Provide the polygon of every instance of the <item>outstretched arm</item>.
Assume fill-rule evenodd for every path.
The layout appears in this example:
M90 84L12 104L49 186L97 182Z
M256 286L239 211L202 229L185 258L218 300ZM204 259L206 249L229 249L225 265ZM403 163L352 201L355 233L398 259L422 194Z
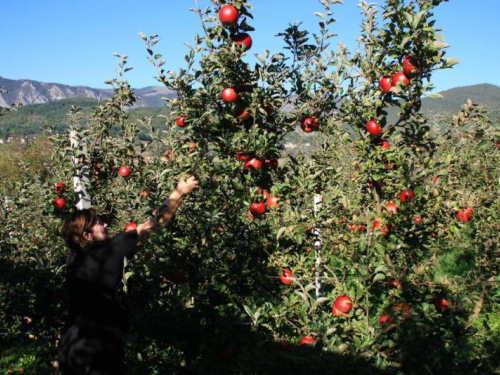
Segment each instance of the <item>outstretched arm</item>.
M180 179L176 188L170 195L168 199L161 206L158 211L157 219L151 218L143 224L138 225L137 230L138 234L142 235L147 233L159 223L160 225L165 226L168 224L175 214L184 196L199 188L199 180L193 176L189 176L186 180Z

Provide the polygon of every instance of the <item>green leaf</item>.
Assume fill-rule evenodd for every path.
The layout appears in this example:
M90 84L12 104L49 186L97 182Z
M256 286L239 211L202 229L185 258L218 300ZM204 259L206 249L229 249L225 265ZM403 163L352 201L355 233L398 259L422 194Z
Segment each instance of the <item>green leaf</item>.
M455 58L448 58L446 61L446 65L451 67L452 66L459 64L459 60Z
M383 280L386 278L385 274L381 273L378 274L377 273L373 279L373 282L375 282Z

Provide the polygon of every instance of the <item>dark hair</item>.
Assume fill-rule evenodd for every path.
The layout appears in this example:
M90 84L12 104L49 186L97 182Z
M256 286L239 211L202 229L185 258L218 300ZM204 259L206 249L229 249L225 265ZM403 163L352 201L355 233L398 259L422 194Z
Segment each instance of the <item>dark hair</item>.
M93 208L76 211L65 219L62 229L62 234L67 246L71 249L83 249L92 243L83 236L84 232L89 232L94 225L96 225L99 219L97 214Z

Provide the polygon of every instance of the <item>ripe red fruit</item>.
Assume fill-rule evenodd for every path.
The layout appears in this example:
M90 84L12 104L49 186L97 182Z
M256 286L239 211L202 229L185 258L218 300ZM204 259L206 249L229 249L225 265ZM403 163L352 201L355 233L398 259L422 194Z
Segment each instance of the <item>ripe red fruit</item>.
M407 316L409 316L411 308L407 303L400 303L402 304L395 305L394 308L395 311L402 311L404 308L404 314Z
M119 176L123 177L127 177L131 174L131 170L127 167L125 166L121 166L118 172Z
M263 107L267 114L268 115L270 115L274 113L274 108L272 104L270 103L268 103Z
M277 197L269 194L270 195L267 195L266 203L268 207L272 209L273 208L278 208L279 206L279 202L280 198Z
M434 302L435 307L439 310L444 311L448 310L450 304L448 300L444 298L440 297L439 297L435 299Z
M412 75L418 71L417 63L415 58L410 56L408 56L404 58L403 63L403 71L406 76L411 77Z
M226 102L232 102L236 101L238 97L238 93L237 92L234 88L230 87L223 90L221 94L221 98Z
M191 153L195 151L197 147L197 142L193 141L190 141L188 144L189 148L188 146L187 151Z
M252 155L248 153L238 153L234 156L239 160L245 162L253 157L252 156Z
M287 277L292 277L294 276L290 269L284 269L282 274L280 274L280 279L282 284L289 285L294 284L292 283L295 282Z
M392 85L392 79L393 79L391 75L384 75L379 81L379 87L383 93L389 93L391 89Z
M319 127L318 119L315 117L307 117L302 121L301 126L302 130L307 133L308 132L316 131Z
M126 232L137 229L137 224L134 222L130 222L126 224L124 230Z
M249 34L245 33L240 33L242 34L237 34L234 38L234 40L238 46L243 45L245 46L245 49L243 50L248 51L252 46L252 39Z
M346 296L340 296L338 297L337 297L332 307L332 311L334 315L343 316L347 316L347 315L350 311L352 308L352 300L350 297Z
M394 74L392 80L392 84L393 86L397 86L400 82L401 83L406 86L410 86L410 81L403 71L399 72Z
M54 191L57 194L62 194L64 193L66 189L66 185L64 183L58 182L54 184L56 185L55 186Z
M264 164L269 168L271 168L276 169L278 166L278 159L271 157L273 158L265 159Z
M381 224L379 220L375 220L373 221L372 232L377 230L378 228L379 233L378 235L382 237L384 237L388 235L390 229L389 225L386 225L382 227Z
M457 213L456 214L456 218L461 221L463 222L467 222L472 218L473 214L473 210L471 208L468 208L464 209L459 209Z
M385 314L379 318L379 322L380 324L384 324L388 323L389 324L393 324L394 322L394 318L389 315L390 314Z
M178 115L176 121L176 125L180 127L185 127L187 125L186 120L187 120L187 116L183 115Z
M53 201L53 206L58 210L63 210L66 205L66 201L65 198L61 197L57 198L56 197Z
M410 200L414 199L415 195L413 191L400 191L399 196L400 201L404 203L408 202Z
M388 283L389 285L389 286L399 289L403 288L402 287L401 282L398 280L392 280Z
M221 23L228 26L231 25L235 24L238 20L239 16L239 13L237 9L232 5L225 5L220 9L219 14L219 19Z
M417 224L420 224L422 222L422 218L420 217L415 217L414 221L416 225Z
M386 209L389 214L390 217L392 214L396 214L398 209L395 203L393 202L389 202L391 203L386 204Z
M266 211L266 206L264 202L255 202L250 205L250 211L252 215L257 216L264 214Z
M250 111L249 113L247 104L243 103L238 103L235 108L233 113L236 118L241 121L245 119L249 116L250 116Z
M255 157L252 157L245 162L245 168L251 170L249 169L257 170L261 168L263 163L262 162L259 158Z
M388 150L386 149L390 149L391 146L389 141L388 141L384 139L385 140L382 140L381 148L382 146L382 148Z
M300 345L311 345L315 343L316 341L316 340L313 336L309 335L307 335L303 337L302 338L300 341Z
M375 136L377 136L381 134L382 132L382 127L374 120L369 120L366 125L367 131L371 134Z

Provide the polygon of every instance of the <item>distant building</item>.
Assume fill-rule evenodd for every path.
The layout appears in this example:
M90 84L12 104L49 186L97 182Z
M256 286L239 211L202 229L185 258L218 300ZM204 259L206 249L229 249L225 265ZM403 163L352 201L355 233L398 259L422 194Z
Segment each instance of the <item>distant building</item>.
M0 138L0 144L4 144L4 139L2 138Z

